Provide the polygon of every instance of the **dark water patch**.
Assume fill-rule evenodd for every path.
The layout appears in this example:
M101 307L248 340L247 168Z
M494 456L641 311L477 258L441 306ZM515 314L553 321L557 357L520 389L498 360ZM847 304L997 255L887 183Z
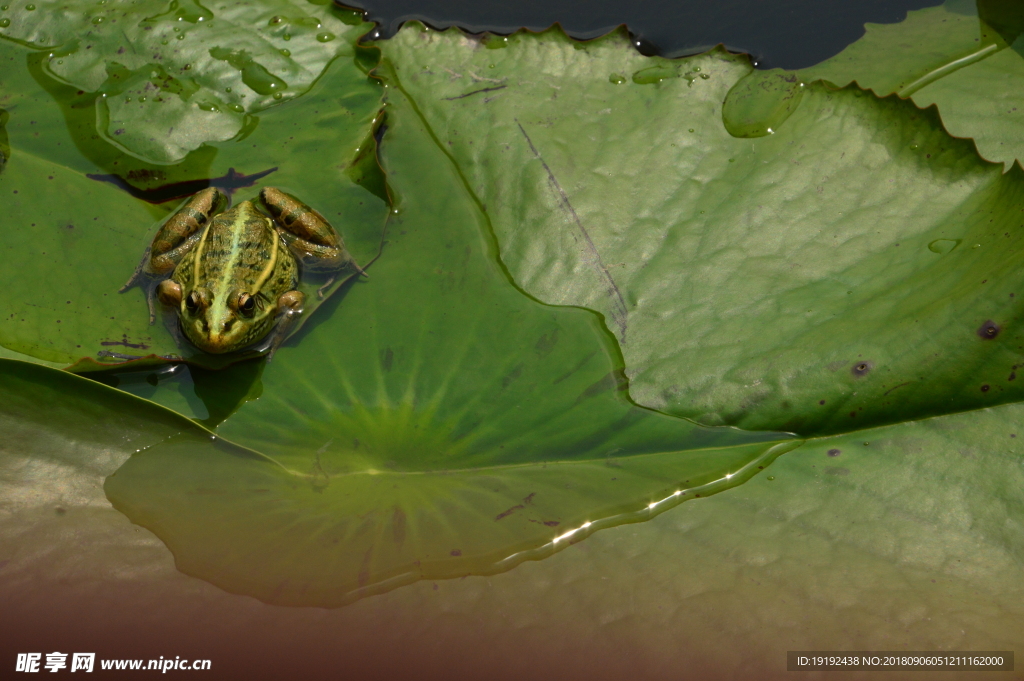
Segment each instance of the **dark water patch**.
M835 55L864 34L863 23L894 23L904 20L907 11L940 5L939 0L844 0L838 3L815 0L656 0L642 3L566 0L523 0L515 3L496 0L350 0L343 4L367 11L367 19L379 23L381 37L391 37L405 21L418 20L440 29L456 25L472 32L511 33L523 26L536 32L559 22L571 36L581 39L595 38L624 23L630 28L635 46L643 54L674 57L701 52L721 42L732 50L751 53L761 68L799 69L810 66Z

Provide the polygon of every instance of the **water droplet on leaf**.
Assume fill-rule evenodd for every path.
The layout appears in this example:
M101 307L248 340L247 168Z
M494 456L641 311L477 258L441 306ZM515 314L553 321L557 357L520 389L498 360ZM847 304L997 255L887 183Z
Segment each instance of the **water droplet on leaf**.
M656 84L666 79L679 77L679 73L673 66L665 65L658 65L642 69L634 73L632 77L633 82L639 84Z
M943 254L948 253L957 247L961 242L961 240L942 239L938 239L928 243L928 249L934 253Z
M317 42L325 43L334 40L336 36L332 33L328 32L323 32L316 35Z
M609 82L616 84L622 84L626 82L626 78L622 74L616 73L612 73L609 77Z
M722 110L723 122L728 132L735 137L750 138L765 136L777 130L796 109L802 97L804 85L796 74L780 69L774 69L767 71L753 71L736 82L727 95Z

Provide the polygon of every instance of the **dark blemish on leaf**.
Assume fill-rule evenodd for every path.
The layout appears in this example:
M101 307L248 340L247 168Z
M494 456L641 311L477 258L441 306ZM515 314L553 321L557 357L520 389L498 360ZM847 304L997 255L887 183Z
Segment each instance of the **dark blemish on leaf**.
M528 505L533 503L532 502L533 498L534 498L536 493L532 492L530 494L523 499L523 503Z
M990 386L987 384L983 384L980 389L981 389L982 392L987 392L990 390Z
M67 224L64 228L68 230L72 230L76 227L72 224Z
M837 457L841 454L841 450L833 448L833 449L828 450L827 455L830 457Z
M518 504L497 515L495 518L495 521L499 521L517 511L525 508L522 504Z
M826 403L826 401L824 400L820 400L819 403L819 405L825 405Z
M523 368L523 364L519 364L510 371L502 380L502 389L506 388L520 376L522 372Z
M596 353L592 352L583 357L575 367L552 382L552 385L556 385L565 380L583 368Z
M884 393L883 392L883 396L887 395L893 391L901 387L911 384L912 383L908 381L897 385L891 388Z
M1012 371L1009 375L1007 380L1010 381L1011 381L1015 380L1016 376L1015 372Z
M462 554L461 550L457 549L453 549L450 553L451 556L456 557L461 556Z
M622 293L605 265L597 248L584 226L578 214L572 205L566 193L518 120L514 118L531 151L547 173L549 182L559 198L562 208L572 220L583 237L588 249L594 256L593 263L608 285L607 293L611 303L610 316L618 330L617 336L621 344L626 342L627 319L627 307Z
M623 389L625 385L624 377L617 371L612 371L586 388L577 399L575 403L577 404L585 400L607 391L619 389Z
M852 367L851 372L855 377L862 377L868 374L873 367L873 363L867 361L863 361L856 364Z
M549 354L552 351L556 344L558 339L558 329L556 328L549 334L542 335L537 341L535 345L535 351L538 357L542 358Z
M383 353L382 362L382 366L385 372L390 372L392 367L394 354L390 347L386 347Z
M497 86L475 90L458 96L441 98L442 100L449 101L465 98L476 94L500 90L507 88L507 85L500 85L502 86Z
M107 340L99 342L101 346L122 346L127 348L140 349L148 349L150 346L144 343L130 343L126 335L123 335L122 340L116 341Z
M977 331L977 335L983 339L993 339L998 335L1001 330L1002 329L991 320L986 320Z
M158 204L190 196L208 187L217 187L232 195L237 189L252 186L260 179L276 171L277 167L250 175L237 173L233 167L222 177L184 181L168 184L152 189L139 189L116 174L86 174L89 179L113 184L133 196L153 204Z
M856 417L856 413L855 411L851 411L849 414L849 415L851 418L855 418Z
M555 527L559 525L560 523L559 521L555 521L551 520L553 521L545 521L542 523L546 526L551 527Z
M395 544L401 546L404 542L406 534L406 515L402 509L395 505L393 512L392 520L393 540Z
M68 512L62 507L55 507L55 512L57 516L63 516Z

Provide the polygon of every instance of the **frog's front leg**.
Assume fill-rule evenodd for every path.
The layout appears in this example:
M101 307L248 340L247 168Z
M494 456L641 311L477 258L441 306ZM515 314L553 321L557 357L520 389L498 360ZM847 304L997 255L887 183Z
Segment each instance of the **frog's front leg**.
M291 290L280 295L277 302L276 315L276 322L269 336L256 347L260 350L267 349L267 361L271 360L278 347L288 337L295 322L302 315L304 308L305 296L301 291Z
M302 264L311 271L336 273L349 266L364 276L368 276L347 251L340 236L323 216L297 199L273 187L264 187L260 193L260 201L283 231L281 233L289 247L296 255Z
M194 247L201 235L201 230L213 215L221 211L226 203L226 196L221 190L211 187L198 192L190 199L161 226L132 276L119 291L124 292L136 285L142 286L146 292L151 324L155 321L153 297L159 283L170 276L178 262ZM160 287L161 300L169 292Z

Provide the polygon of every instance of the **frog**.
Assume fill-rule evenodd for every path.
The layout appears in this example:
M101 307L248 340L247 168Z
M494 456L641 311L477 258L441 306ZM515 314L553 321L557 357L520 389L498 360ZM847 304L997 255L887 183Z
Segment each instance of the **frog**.
M367 275L348 252L339 234L322 215L291 195L270 186L263 187L257 197L228 208L228 198L219 188L209 187L192 196L160 226L135 273L121 289L121 293L137 285L145 287L151 325L155 322L154 297L177 312L178 327L191 344L207 354L224 354L264 344L273 352L303 311L306 295L298 289L300 272L309 271L328 275L330 280L317 291L320 297L340 272L349 267L362 276Z

